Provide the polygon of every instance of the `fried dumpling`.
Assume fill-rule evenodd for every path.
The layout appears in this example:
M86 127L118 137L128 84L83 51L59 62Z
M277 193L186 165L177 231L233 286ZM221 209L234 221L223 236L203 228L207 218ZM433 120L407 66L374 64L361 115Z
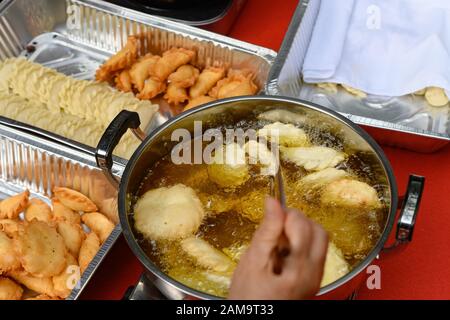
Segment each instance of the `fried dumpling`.
M322 192L321 201L324 204L329 205L349 207L380 208L382 206L376 190L371 186L366 183L355 180L353 179L345 178L335 181L334 181L327 185Z
M13 240L7 236L6 232L0 231L0 274L12 270L17 269L21 266L19 256L16 252L14 246Z
M133 64L129 71L130 81L131 79L132 84L136 87L138 91L142 91L144 87L144 82L149 76L151 66L157 62L161 58L155 55L147 54L139 59L135 64Z
M193 66L191 65L184 65L180 67L177 70L169 76L168 79L170 83L175 85L180 88L188 88L192 86L196 81L199 75L199 70Z
M229 143L221 148L217 149L212 158L211 161L207 168L209 179L221 187L227 189L233 189L245 183L250 177L248 167L246 163L245 151L238 143Z
M22 296L23 292L23 290L21 286L16 283L12 280L8 278L0 276L0 301L3 300L20 300Z
M335 150L331 148L319 146L314 146L312 147L280 148L282 157L285 160L293 163L297 165L302 167L307 170L319 171L328 168L334 167L345 159L346 155L343 153Z
M139 42L137 37L133 36L129 36L126 45L118 52L110 58L97 70L96 75L96 80L101 81L109 81L111 76L114 72L131 66L137 59L138 47Z
M169 75L179 68L179 67L188 63L195 57L195 51L190 50L183 48L173 48L165 52L164 51L162 58L150 67L150 75L155 78L161 81L165 81Z
M236 266L234 262L223 253L211 245L206 241L200 238L192 236L181 241L181 246L184 251L200 266L213 271L223 273L230 273L234 270Z
M321 287L325 286L332 283L347 274L350 270L349 266L344 257L341 251L336 246L334 243L330 242L328 248L325 263L324 271L321 283Z
M193 189L182 184L178 184L170 187L163 187L147 191L137 202L134 208L134 214L135 228L146 237L153 240L183 238L193 234L197 231L200 226L205 215L201 202Z
M298 128L291 124L286 124L279 122L274 122L276 123L268 124L258 131L258 135L275 142L282 146L289 147L302 147L310 145L309 139L306 133L302 129Z
M196 82L190 89L189 94L192 99L202 96L206 95L220 79L224 77L225 73L225 69L223 68L211 67L207 67L202 71L198 77Z

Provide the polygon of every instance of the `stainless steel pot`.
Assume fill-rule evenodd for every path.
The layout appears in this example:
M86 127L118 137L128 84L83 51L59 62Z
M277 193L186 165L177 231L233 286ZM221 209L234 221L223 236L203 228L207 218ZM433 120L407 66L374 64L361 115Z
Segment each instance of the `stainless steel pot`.
M332 110L301 100L276 96L248 96L216 101L185 112L163 124L145 137L139 129L139 119L136 113L124 111L116 117L106 131L98 145L96 157L98 165L119 189L119 214L124 235L131 249L148 271L130 298L147 297L142 291L149 283L153 283L164 296L170 299L185 299L193 297L203 299L216 299L217 297L206 294L185 286L166 275L150 260L140 246L134 234L130 219L131 198L137 191L149 168L164 155L168 154L177 142L170 141L173 130L180 128L188 129L192 134L195 121L202 121L203 131L221 124L234 125L240 120L262 112L277 109L288 110L308 119L321 126L325 126L341 136L355 148L373 153L387 186L385 197L390 210L380 240L365 259L348 274L328 286L321 288L318 294L319 298L343 299L349 297L361 284L366 275L365 270L384 248L410 242L419 206L425 178L411 175L406 195L399 199L396 182L390 165L382 150L368 134L352 122ZM144 141L129 160L120 182L111 174L113 149L128 128ZM396 242L386 247L386 243L397 218Z

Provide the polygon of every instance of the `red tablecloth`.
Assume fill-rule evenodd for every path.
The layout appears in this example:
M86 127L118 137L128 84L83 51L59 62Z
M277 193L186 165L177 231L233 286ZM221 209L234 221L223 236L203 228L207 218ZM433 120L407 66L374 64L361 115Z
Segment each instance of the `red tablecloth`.
M358 293L358 299L450 299L450 157L450 146L435 153L424 154L388 147L383 148L393 167L401 194L405 190L409 173L424 175L427 180L413 241L406 249L382 257L376 262L381 268L381 290L370 290L363 286ZM229 36L248 42L278 50L298 1L294 0L273 1L269 0L249 0ZM143 269L121 237L95 275L82 295L82 299L120 299L128 286L135 283Z

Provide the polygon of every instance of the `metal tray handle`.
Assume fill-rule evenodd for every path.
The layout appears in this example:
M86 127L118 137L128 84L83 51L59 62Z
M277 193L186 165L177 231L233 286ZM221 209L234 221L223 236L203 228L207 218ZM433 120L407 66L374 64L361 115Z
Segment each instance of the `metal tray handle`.
M140 124L140 121L138 113L125 110L122 110L113 120L107 128L101 138L96 149L95 156L98 167L102 170L110 182L118 189L119 179L113 175L112 170L113 161L112 156L115 148L128 129L131 129L135 136L142 141L145 139L145 133L139 128Z
M425 182L425 177L416 175L410 175L406 193L401 199L401 207L397 224L396 234L394 243L382 249L385 251L395 248L402 244L406 244L412 241L412 238L416 220L419 210L420 204Z

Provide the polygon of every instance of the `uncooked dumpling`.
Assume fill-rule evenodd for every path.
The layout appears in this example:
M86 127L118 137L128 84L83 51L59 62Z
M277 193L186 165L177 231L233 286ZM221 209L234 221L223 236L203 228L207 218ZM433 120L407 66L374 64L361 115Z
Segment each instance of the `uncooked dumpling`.
M280 148L282 157L285 160L292 162L298 166L304 167L306 170L310 170L319 171L328 168L334 167L345 159L345 154L341 152L335 150L331 148L319 146L314 146L312 147L282 148Z
M349 266L343 256L342 252L330 241L328 248L325 264L324 271L321 283L321 288L337 280L345 275L349 272Z
M135 228L145 236L153 240L166 239L174 239L186 237L195 233L201 224L205 214L201 203L194 190L182 184L178 184L171 187L164 187L147 191L137 202L134 208L134 212Z
M209 179L221 187L228 189L233 189L245 183L250 178L249 171L246 161L244 149L237 143L230 143L217 150L212 157L212 162L207 168Z
M264 143L254 140L250 140L244 145L245 150L248 155L250 164L257 164L261 165L260 173L263 175L272 175L272 176L276 174L278 169L278 160L275 154L271 151L268 148Z
M322 192L321 200L323 204L330 204L338 206L373 208L377 208L381 207L381 203L378 197L378 195L375 189L366 183L347 178L334 181L327 185Z
M307 146L310 144L309 139L306 133L302 129L298 128L291 124L285 124L280 122L276 122L265 126L258 131L258 135L267 139L275 142L282 146L291 147L298 147Z
M223 273L229 273L233 272L236 266L234 262L223 253L211 245L206 241L202 239L192 236L181 241L181 246L184 251L200 266L211 270L216 272Z

